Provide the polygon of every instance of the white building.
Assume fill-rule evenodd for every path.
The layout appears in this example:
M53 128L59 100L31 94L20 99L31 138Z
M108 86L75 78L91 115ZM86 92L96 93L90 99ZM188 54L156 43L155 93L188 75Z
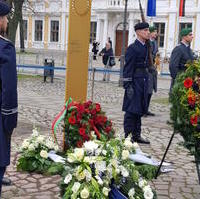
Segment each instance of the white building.
M67 45L69 6L69 0L32 0L31 5L32 9L24 9L25 44L26 48L66 50ZM113 48L116 55L119 55L121 51L123 22L124 4L124 0L93 0L92 3L91 28L90 39L90 44L95 39L100 42L102 48L107 40L110 36L113 43ZM157 17L147 18L147 20L152 26L153 24L157 27L159 35L158 39L159 49L162 56L170 55L169 54L176 44L178 22L177 18L178 8L178 0L157 0ZM200 51L200 0L186 0L186 8L185 17L180 17L179 24L180 29L184 27L192 27L194 35L194 39L191 47L195 51ZM126 35L127 37L126 41L127 45L133 42L135 38L134 25L136 23L141 19L139 8L138 0L128 0L127 27ZM146 11L147 0L141 0L145 13ZM19 46L19 33L17 33L16 45Z

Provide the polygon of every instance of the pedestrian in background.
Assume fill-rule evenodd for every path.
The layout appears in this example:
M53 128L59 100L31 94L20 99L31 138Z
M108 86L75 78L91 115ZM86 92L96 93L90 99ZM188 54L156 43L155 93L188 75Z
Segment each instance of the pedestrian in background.
M110 70L115 64L113 50L111 47L110 43L108 41L106 44L106 47L102 49L99 55L102 56L102 61L104 65L104 69L106 70ZM106 71L105 71L103 75L103 81L109 81L110 79L110 72Z
M147 112L148 108L148 102L147 104L148 96L148 70L149 66L148 57L148 51L147 47L146 42L150 38L149 25L148 23L137 23L134 28L137 36L137 38L134 43L130 45L127 49L125 56L125 64L123 72L124 87L125 91L122 110L125 111L124 120L124 127L125 137L127 137L131 132L132 136L132 142L144 143L145 144L150 144L149 140L145 139L141 137L141 117Z
M94 41L92 45L93 45L92 51L93 53L93 60L97 60L97 56L99 49L99 47L100 43L95 40Z
M1 32L0 39L0 108L1 106L0 115L0 171L0 194L1 196L2 181L6 168L10 164L11 140L11 136L14 129L17 125L17 109L18 105L17 100L17 83L16 60L16 54L14 45L8 40L1 35L4 33L6 33L8 20L7 17L10 11L10 7L4 2L0 1L0 34Z
M108 37L108 42L110 43L111 49L112 47L112 41L110 37Z
M181 41L179 45L174 48L171 54L169 66L170 74L172 79L171 80L170 93L171 93L173 85L174 85L175 79L178 73L183 72L186 70L185 64L190 61L193 61L194 59L193 53L190 47L193 37L192 29L188 28L184 28L186 29L182 29L180 33Z

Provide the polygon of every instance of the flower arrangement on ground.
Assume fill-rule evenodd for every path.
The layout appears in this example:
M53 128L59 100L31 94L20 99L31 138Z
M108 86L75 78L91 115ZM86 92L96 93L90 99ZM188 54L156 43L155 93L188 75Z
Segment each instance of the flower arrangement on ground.
M33 129L33 132L30 138L24 140L19 150L20 156L17 163L17 169L21 171L27 171L32 172L45 173L52 167L57 165L61 169L62 169L62 165L59 166L59 164L54 163L49 159L48 158L48 152L52 150L53 150L58 153L59 149L58 145L54 143L53 139L51 137L47 137L43 135L40 135L39 131L37 129Z
M146 199L152 199L156 197L146 180L142 179L142 177L134 164L129 158L129 154L135 152L136 144L132 144L130 138L128 138L124 140L115 139L111 139L107 142L103 142L98 140L88 141L83 144L82 148L77 148L73 149L67 153L67 160L71 166L65 167L65 172L63 175L63 180L61 184L61 194L64 199L72 198L73 199L79 198L102 199L111 197L112 186L116 186L120 190L128 180L129 188L123 189L123 194L127 197L131 198Z
M89 141L91 138L91 131L95 132L96 135L99 140L107 140L113 137L114 135L114 131L112 127L112 122L107 118L105 114L102 110L100 104L89 101L83 103L73 102L73 101L68 104L67 111L64 121L65 127L64 125L65 131L65 144L69 147L82 147L82 146L85 141Z
M197 62L191 63L186 65L188 69L183 73L182 73L177 77L175 85L174 85L172 93L170 97L170 101L172 105L170 112L171 118L173 122L174 129L179 132L180 132L183 137L185 141L185 146L189 148L193 154L194 152L195 146L200 147L200 91L200 61L195 61Z

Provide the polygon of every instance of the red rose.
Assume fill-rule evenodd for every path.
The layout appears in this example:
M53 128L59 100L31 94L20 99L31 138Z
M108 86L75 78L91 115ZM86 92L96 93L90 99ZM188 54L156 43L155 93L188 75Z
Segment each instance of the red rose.
M83 113L84 111L84 106L83 105L79 105L78 110L78 112Z
M188 97L188 103L193 106L194 106L196 101L196 97L195 96L192 96Z
M105 130L108 134L111 130L111 127L109 126L108 127L107 126Z
M100 104L96 103L96 111L99 112L101 111L101 107Z
M83 144L84 143L80 140L76 143L77 147L81 148Z
M190 78L186 78L184 81L184 84L185 88L190 88L192 86L193 82L194 81Z
M196 126L197 124L198 118L195 114L195 116L191 116L190 121L193 126Z
M91 112L92 115L95 115L96 113L96 109L92 109Z
M75 125L76 121L74 117L70 117L68 120L69 123L73 125L74 123Z
M107 117L103 117L103 122L106 123L107 121Z
M85 133L85 129L83 128L79 128L79 133L81 136L85 136L86 134Z

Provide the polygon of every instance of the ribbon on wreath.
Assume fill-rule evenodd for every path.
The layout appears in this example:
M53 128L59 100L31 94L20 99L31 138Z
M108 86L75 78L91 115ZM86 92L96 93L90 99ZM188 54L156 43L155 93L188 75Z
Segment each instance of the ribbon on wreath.
M66 101L66 103L63 108L60 112L55 118L52 123L52 132L54 139L55 142L57 143L56 131L58 126L60 123L64 118L67 113L68 107L71 102L72 102L72 98L70 97L68 101Z

